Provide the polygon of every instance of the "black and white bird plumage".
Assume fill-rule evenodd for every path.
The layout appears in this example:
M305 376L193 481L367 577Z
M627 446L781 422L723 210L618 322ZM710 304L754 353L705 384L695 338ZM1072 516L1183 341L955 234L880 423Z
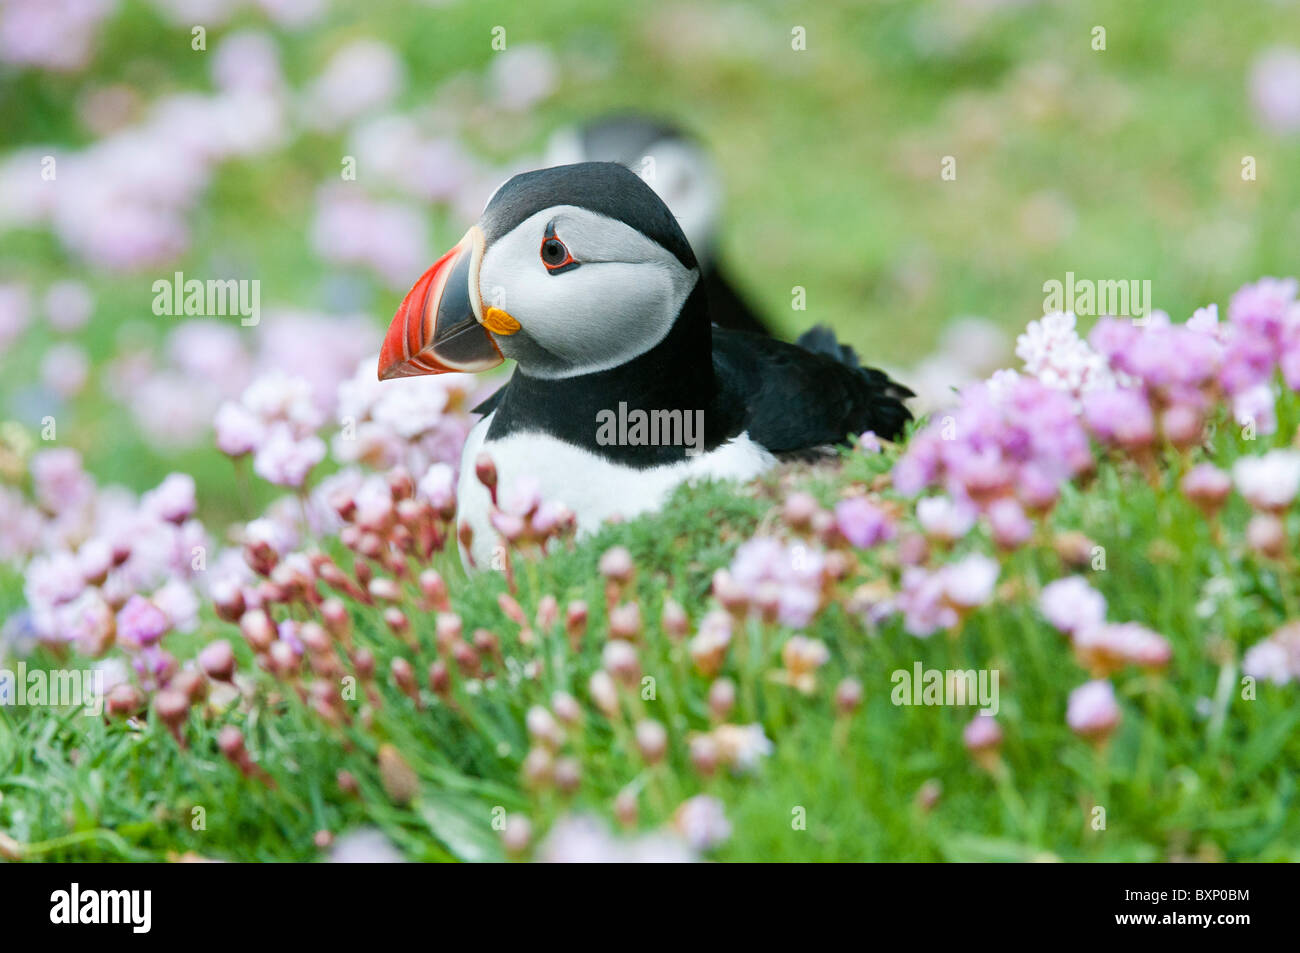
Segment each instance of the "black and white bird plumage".
M481 563L494 545L487 492L474 477L474 461L481 451L491 455L504 486L525 475L536 479L543 498L564 503L574 511L581 533L614 515L629 517L659 507L677 485L698 478L751 479L787 455L807 455L869 430L887 439L897 436L911 416L902 402L911 392L860 361L824 327L807 333L795 344L712 325L695 255L672 214L654 192L633 172L614 163L584 163L525 173L510 180L493 195L478 225L418 281L396 314L379 361L381 379L450 370L481 370L509 357L518 363L511 379L478 410L486 415L471 432L463 453L459 491L460 520L474 528L474 559ZM597 422L615 410L687 415L701 423L698 439L657 444L610 441Z

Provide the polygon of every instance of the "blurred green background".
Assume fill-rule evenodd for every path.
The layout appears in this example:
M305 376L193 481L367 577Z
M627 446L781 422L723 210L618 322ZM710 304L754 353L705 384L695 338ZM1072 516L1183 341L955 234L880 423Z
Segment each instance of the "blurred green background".
M1264 121L1252 105L1251 72L1261 55L1280 44L1300 47L1300 6L1292 2L1063 3L956 0L905 2L606 3L334 2L304 24L276 24L255 4L221 4L223 21L208 28L207 52L194 52L184 3L170 20L157 4L125 0L100 25L86 68L66 73L8 65L0 68L0 156L26 146L84 147L95 139L86 119L88 96L109 87L131 90L142 110L162 95L213 88L210 57L224 35L253 28L273 36L289 87L303 89L342 45L369 37L393 47L406 68L405 83L386 111L419 114L491 169L539 153L554 129L616 109L634 108L675 119L705 140L723 172L726 192L721 267L787 336L816 321L827 321L871 360L903 371L939 347L944 324L961 315L982 315L1012 334L1041 312L1044 282L1066 276L1151 279L1156 304L1178 318L1262 274L1294 273L1300 244L1300 136ZM358 268L341 296L338 270L314 253L309 234L318 187L338 177L348 133L311 130L295 120L282 147L221 163L189 216L190 249L168 265L125 274L91 270L47 229L15 227L0 233L0 280L26 283L37 293L56 278L86 279L97 296L94 319L78 336L95 365L125 348L157 346L176 319L151 314L152 282L177 270L198 276L233 272L262 280L262 306L364 311L384 326L401 293ZM230 474L205 449L179 451L142 440L93 372L91 385L63 411L61 441L83 448L92 472L139 488L153 484L169 466L185 466L220 493ZM551 55L556 79L539 101L523 109L501 109L482 90L493 60L492 29L506 29L507 47L537 46ZM42 404L31 395L34 370L53 337L38 325L5 348L0 393L4 415L35 427ZM466 221L448 205L407 199L427 221L434 252L456 240ZM362 166L357 183L376 197L391 191ZM791 311L791 288L807 288L807 312ZM956 158L956 180L940 178L944 156ZM1245 155L1256 158L1257 180L1241 178ZM806 50L791 49L795 26L806 30ZM1105 28L1105 50L1093 49L1097 26Z

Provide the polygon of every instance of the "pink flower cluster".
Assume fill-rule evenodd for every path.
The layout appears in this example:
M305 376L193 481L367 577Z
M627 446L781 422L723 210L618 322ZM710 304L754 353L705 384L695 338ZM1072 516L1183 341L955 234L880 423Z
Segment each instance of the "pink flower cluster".
M91 657L101 657L115 641L130 649L154 648L166 630L192 631L197 624L199 601L197 592L209 544L205 529L195 518L194 480L176 472L138 500L118 488L98 488L82 468L80 454L67 448L37 452L30 465L35 498L31 505L9 493L0 496L0 505L9 511L0 526L0 555L24 566L26 600L31 629L38 638L51 643L70 642Z
M1105 621L1106 599L1079 576L1072 576L1051 582L1040 592L1039 607L1045 618L1060 631L1069 636L1079 662L1097 677L1107 676L1130 664L1149 669L1159 669L1167 666L1172 657L1172 647L1167 639L1137 623L1112 624Z
M949 415L934 420L915 437L893 471L893 485L906 496L913 496L930 487L944 488L959 509L971 508L982 513L997 544L1008 547L1020 546L1033 531L1027 515L1046 512L1055 505L1062 483L1092 469L1093 458L1087 435L1077 419L1069 395L1034 378L1008 373L963 390L960 404Z

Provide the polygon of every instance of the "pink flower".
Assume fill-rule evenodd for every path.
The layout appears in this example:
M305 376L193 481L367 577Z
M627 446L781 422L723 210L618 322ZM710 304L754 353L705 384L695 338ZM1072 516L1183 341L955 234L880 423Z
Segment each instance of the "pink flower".
M144 649L156 645L169 629L170 623L166 614L149 600L139 595L132 595L119 612L117 618L117 633L119 642L133 649Z
M32 457L30 468L38 502L46 509L55 513L62 513L87 503L95 491L93 482L83 469L81 456L77 451L67 448L58 448L38 452Z
M1239 458L1234 464L1232 473L1234 482L1238 490L1255 509L1273 512L1280 512L1288 507L1300 489L1300 452L1276 449L1259 456Z
M1186 497L1208 514L1216 513L1231 492L1232 482L1227 473L1209 463L1199 463L1185 474L1180 483L1181 490Z
M956 625L959 620L957 613L946 600L945 581L941 573L932 572L920 567L908 567L903 573L896 608L903 613L905 630L910 634L922 638L927 637L939 629L949 629Z
M1276 132L1285 134L1300 131L1300 51L1293 47L1279 46L1268 49L1255 60L1249 76L1251 103L1261 124Z
M1253 336L1267 341L1276 347L1280 347L1284 328L1296 320L1296 297L1300 282L1293 278L1263 278L1253 284L1245 285L1234 294L1229 305L1229 321L1239 329Z
M974 526L976 515L975 509L966 503L958 502L947 496L921 498L916 505L916 517L922 528L928 537L946 542L953 542L964 537Z
M1292 622L1279 629L1247 651L1243 659L1243 672L1252 677L1269 681L1277 685L1284 685L1294 679L1300 679L1300 623Z
M1118 725L1121 718L1121 711L1115 698L1113 687L1108 681L1096 680L1086 683L1072 691L1069 697L1066 721L1071 730L1089 740L1100 741L1110 736Z
M455 473L447 463L435 463L430 466L419 482L417 488L419 492L436 510L443 511L454 507L456 503L456 494Z
M1139 390L1127 388L1117 388L1109 390L1091 392L1083 396L1083 415L1089 429L1099 441L1119 446L1127 450L1136 450L1148 446L1153 442L1155 434L1155 422L1148 402Z
M53 345L42 358L40 368L40 376L43 384L64 399L71 399L81 394L87 383L90 372L90 360L84 348L70 342L64 342Z
M399 93L405 82L405 72L401 59L390 46L377 40L359 38L335 52L320 75L310 84L305 95L304 110L310 123L318 128L329 130L337 129L365 113L388 103Z
M265 32L246 30L225 35L213 51L211 68L214 81L218 87L226 91L247 91L265 95L277 94L283 86L278 50L272 37Z
M0 349L7 348L26 328L30 320L30 296L25 286L14 283L0 283Z
M1164 668L1172 658L1172 647L1166 638L1137 623L1130 622L1119 624L1105 624L1079 628L1073 634L1072 643L1081 662L1097 674L1108 674L1132 663L1145 668Z
M1104 622L1106 611L1106 599L1080 576L1073 576L1054 581L1043 587L1039 597L1039 609L1050 624L1063 633L1072 634L1095 628Z
M1056 312L1044 316L1041 320L1031 322L1017 339L1016 354L1024 362L1026 371L1047 386L1068 392L1076 398L1085 391L1112 388L1116 382L1104 356L1092 349L1075 331L1076 317L1072 312Z
M968 751L975 752L983 752L998 748L1003 742L1003 732L995 717L980 712L963 728L963 742Z
M0 25L0 62L22 66L33 66L61 72L74 72L85 68L90 62L93 42L103 19L113 12L115 5L111 0L8 0Z
M145 494L142 500L142 508L162 520L178 525L184 523L197 509L194 478L190 474L174 472L168 475L158 487Z
M725 815L725 808L721 801L714 797L706 795L696 795L681 804L674 814L673 825L692 848L699 851L708 850L721 844L731 836L732 828Z
M960 610L972 609L990 602L999 572L999 565L995 560L978 553L973 553L945 566L941 571L944 594L948 602Z
M488 72L489 87L496 104L505 109L522 113L549 96L557 84L559 71L554 56L544 48L536 45L523 44L512 46L492 57Z
M219 406L214 422L217 448L230 457L239 457L256 450L265 435L265 427L259 418L245 408L242 404L228 401Z
M254 471L265 480L276 485L297 488L304 484L311 470L324 459L326 452L325 444L320 438L312 435L298 440L287 426L280 424L272 427L267 438L257 450L254 459Z
M1013 499L1000 499L989 506L987 513L987 517L991 534L996 545L1003 549L1015 549L1030 539L1034 530L1034 524L1025 514L1023 508Z
M44 299L44 308L49 325L59 332L76 332L86 325L94 309L94 299L86 285L80 281L65 280L53 283L47 290Z
M884 510L862 497L853 497L840 501L835 507L834 513L837 527L842 535L856 548L869 548L893 537L896 528Z

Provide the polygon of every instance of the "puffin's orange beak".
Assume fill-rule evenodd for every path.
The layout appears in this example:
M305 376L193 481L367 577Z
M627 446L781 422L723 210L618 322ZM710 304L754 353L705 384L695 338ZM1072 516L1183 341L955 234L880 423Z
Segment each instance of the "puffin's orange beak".
M449 372L480 372L502 363L503 356L483 324L483 309L479 289L479 272L485 244L483 231L474 225L453 249L443 256L420 277L401 303L389 328L379 356L378 375L380 380Z

